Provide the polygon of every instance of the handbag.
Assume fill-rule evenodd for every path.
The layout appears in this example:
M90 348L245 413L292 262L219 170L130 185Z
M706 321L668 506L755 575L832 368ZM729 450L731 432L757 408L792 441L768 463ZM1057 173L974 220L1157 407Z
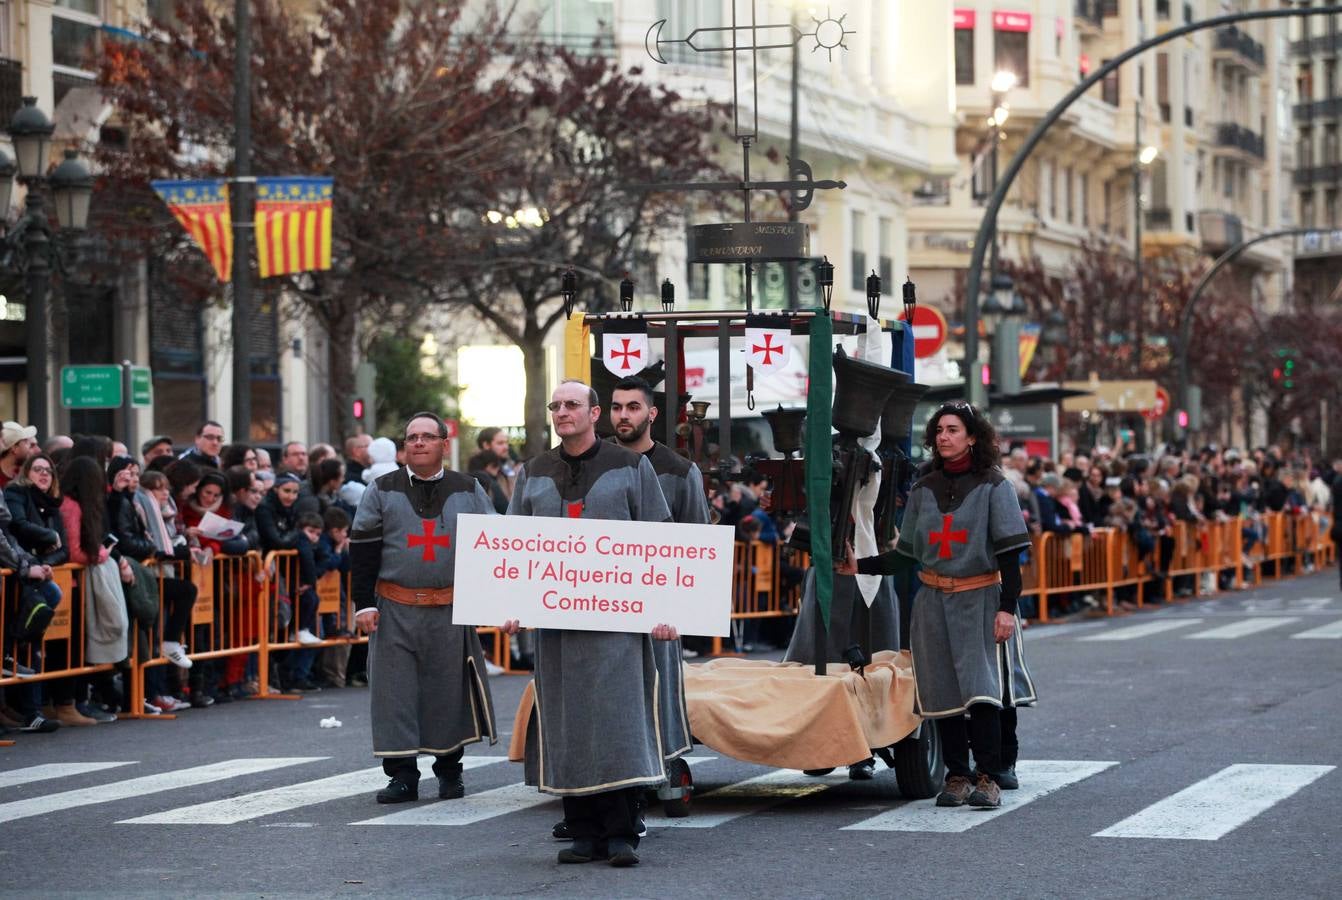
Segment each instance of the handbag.
M41 639L54 615L54 609L48 604L45 596L38 588L36 584L24 582L21 588L15 632L15 639L20 642L34 642Z

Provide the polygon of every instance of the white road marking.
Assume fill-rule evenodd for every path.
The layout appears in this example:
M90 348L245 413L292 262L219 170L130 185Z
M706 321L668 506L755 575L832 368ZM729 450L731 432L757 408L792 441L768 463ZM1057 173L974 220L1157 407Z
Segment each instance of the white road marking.
M50 763L12 770L0 773L0 789L17 786L34 782L83 774L133 764L134 760L122 762Z
M1087 622L1083 623L1072 623L1057 625L1048 624L1042 625L1038 624L1032 625L1025 629L1023 633L1027 642L1069 634L1081 631L1087 631L1102 627L1107 623L1101 622Z
M1203 618L1170 618L1116 629L1097 634L1078 638L1077 641L1122 641L1143 638L1175 629L1202 623Z
M548 804L559 806L559 797L540 793L536 787L519 782L476 794L468 794L463 798L417 806L387 815L351 823L357 825L416 825L457 826L466 825ZM686 762L691 765L716 760L716 756L685 757Z
M1333 623L1291 635L1292 638L1299 639L1342 639L1342 619Z
M872 818L847 826L841 830L960 833L1024 806L1031 802L1067 786L1093 776L1119 763L1109 761L1023 760L1016 766L1021 785L1020 790L1002 792L1002 804L998 809L984 810L967 808L937 808L934 799L907 802Z
M388 779L379 765L371 768L214 801L174 809L121 821L117 824L231 824L355 795L374 792L385 786ZM504 757L469 756L462 759L463 767L467 770L505 761ZM419 760L420 777L426 781L428 789L436 792L436 783L432 774L433 757L424 757Z
M1200 840L1217 840L1299 791L1335 768L1331 766L1309 765L1259 765L1237 764L1230 766L1182 790L1095 834L1100 837Z
M1297 617L1278 617L1259 617L1231 623L1189 635L1184 635L1185 639L1200 640L1224 640L1235 639L1295 623L1301 620Z
M713 790L693 799L690 816L686 818L650 818L645 821L649 828L711 828L785 802L820 792L848 781L846 767L839 767L836 773L820 777L810 777L797 770L778 770ZM723 803L727 808L721 812L712 811Z
M305 763L323 760L328 757L302 757L298 758L243 758L162 773L101 785L0 804L0 823L76 808L138 797L184 787L194 786Z

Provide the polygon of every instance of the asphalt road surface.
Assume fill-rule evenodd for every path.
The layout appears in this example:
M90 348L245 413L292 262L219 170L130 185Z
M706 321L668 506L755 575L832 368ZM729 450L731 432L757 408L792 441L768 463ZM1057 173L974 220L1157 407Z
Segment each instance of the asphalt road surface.
M867 782L848 782L845 772L817 779L695 751L693 814L675 821L652 812L637 869L556 865L551 829L560 805L523 785L521 767L503 760L504 745L471 748L463 800L378 807L372 794L386 782L370 753L366 689L329 690L298 701L256 701L187 712L173 722L129 722L19 737L16 747L0 750L1 891L18 895L250 896L883 897L1337 897L1342 876L1342 826L1342 605L1335 568L1317 574L1119 618L1034 628L1025 639L1042 704L1021 714L1021 790L1005 793L1001 811L944 810L901 799L890 770ZM500 720L509 728L524 678L491 679ZM342 721L340 729L318 727L330 715Z

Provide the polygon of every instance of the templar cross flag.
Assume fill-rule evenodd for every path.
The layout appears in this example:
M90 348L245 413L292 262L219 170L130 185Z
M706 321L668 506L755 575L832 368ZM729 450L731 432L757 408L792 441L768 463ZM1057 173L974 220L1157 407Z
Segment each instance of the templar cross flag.
M607 369L616 376L623 377L635 375L642 371L649 363L649 345L646 322L639 315L627 318L619 317L608 319L604 324L602 342L602 360Z
M791 326L790 317L786 315L753 314L746 317L745 348L749 365L762 376L775 374L786 366L791 354Z

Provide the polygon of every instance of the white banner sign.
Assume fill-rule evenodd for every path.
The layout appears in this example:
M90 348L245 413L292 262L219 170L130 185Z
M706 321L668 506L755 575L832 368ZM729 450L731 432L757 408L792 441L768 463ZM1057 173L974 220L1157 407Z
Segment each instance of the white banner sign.
M518 619L523 627L616 632L650 632L659 622L674 625L682 635L728 636L732 593L733 528L722 526L539 517L463 514L458 516L453 622L495 627L510 619Z

